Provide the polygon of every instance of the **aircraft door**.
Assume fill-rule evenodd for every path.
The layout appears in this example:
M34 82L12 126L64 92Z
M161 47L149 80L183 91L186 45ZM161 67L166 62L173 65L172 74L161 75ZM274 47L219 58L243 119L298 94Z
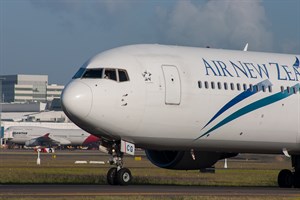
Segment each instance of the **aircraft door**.
M168 104L175 105L179 105L181 101L181 85L180 78L178 70L176 66L168 65L163 65L162 68L163 73L165 82L165 103Z

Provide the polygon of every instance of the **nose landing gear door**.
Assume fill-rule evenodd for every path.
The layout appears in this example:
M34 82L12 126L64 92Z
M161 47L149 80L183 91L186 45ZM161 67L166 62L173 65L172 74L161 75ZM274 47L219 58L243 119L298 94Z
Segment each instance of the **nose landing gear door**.
M181 85L179 73L177 67L172 65L164 65L163 64L162 69L164 75L165 85L165 104L170 105L179 105L181 101Z

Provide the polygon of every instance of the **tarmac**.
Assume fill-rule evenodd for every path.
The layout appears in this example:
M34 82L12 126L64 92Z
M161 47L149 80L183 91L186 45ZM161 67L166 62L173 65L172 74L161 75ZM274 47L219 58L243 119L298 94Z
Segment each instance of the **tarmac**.
M300 189L290 188L289 189L273 187L224 187L226 186L218 187L196 186L180 186L158 185L139 185L121 186L99 185L54 185L0 185L0 197L5 198L21 198L28 197L26 198L65 197L79 197L83 196L87 197L102 196L162 196L170 197L175 196L211 196L234 197L244 196L253 197L275 196L276 197L300 197Z

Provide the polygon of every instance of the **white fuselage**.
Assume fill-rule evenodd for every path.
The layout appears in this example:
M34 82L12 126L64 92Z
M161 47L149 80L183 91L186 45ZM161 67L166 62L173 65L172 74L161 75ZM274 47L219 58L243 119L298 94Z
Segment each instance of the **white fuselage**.
M292 153L300 153L300 91L300 68L296 65L300 55L290 55L197 48L157 45L134 45L118 48L99 54L84 64L83 69L123 69L127 71L129 80L123 82L102 78L84 78L79 75L72 80L63 91L62 98L64 110L70 119L83 129L107 140L115 140L122 139L133 143L137 146L147 149L182 150L194 149L208 151L270 153L281 153L283 148Z
M89 140L93 139L95 141L94 137L91 138L91 134L88 133L80 129L53 129L41 127L31 126L14 126L10 127L5 130L6 132L10 132L13 137L9 140L14 143L23 145L28 141L33 139L37 139L44 136L48 134L50 138L56 139L58 144L62 141L69 145L82 145Z

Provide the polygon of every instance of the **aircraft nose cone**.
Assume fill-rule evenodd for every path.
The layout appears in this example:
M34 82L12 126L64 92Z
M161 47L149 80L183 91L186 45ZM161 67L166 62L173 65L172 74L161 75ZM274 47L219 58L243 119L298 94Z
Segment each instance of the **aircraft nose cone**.
M61 98L62 106L64 110L69 117L69 118L73 116L79 119L87 117L90 112L92 104L92 92L90 87L84 83L79 81L74 81L69 83L63 91L62 94Z

